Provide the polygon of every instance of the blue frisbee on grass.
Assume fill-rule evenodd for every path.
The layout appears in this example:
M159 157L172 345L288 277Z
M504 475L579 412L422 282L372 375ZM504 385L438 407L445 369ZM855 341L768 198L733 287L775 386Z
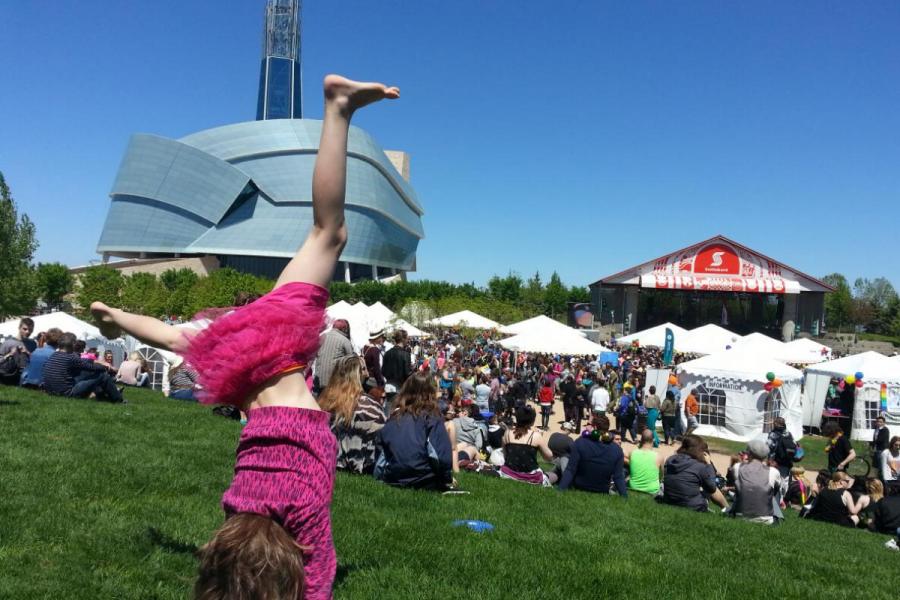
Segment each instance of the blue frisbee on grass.
M494 530L494 526L488 522L476 520L457 520L453 522L453 526L460 527L465 526L471 530L479 533L492 531Z

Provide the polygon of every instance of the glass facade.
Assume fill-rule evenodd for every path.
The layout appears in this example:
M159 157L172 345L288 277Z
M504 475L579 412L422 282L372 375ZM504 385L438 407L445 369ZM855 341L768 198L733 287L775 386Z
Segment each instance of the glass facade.
M279 119L241 123L204 131L176 140L141 134L132 137L111 193L112 201L97 252L126 257L142 254L216 255L238 269L267 274L279 271L285 260L294 254L312 225L312 179L321 121ZM402 178L373 139L361 129L352 126L349 136L346 201L347 243L340 260L350 264L351 279L372 278L372 266L377 266L381 275L414 269L416 249L424 234L421 219L423 212L412 187ZM343 279L344 271L340 268L336 278Z
M301 21L299 0L267 0L266 17L257 111L257 120L276 119L302 119L302 113L300 35Z

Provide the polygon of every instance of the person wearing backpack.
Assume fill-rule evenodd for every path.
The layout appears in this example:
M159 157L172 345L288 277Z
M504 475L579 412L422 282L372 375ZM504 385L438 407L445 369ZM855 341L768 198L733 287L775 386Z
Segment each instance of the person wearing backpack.
M773 421L773 427L768 436L767 442L769 447L769 461L779 472L784 481L788 481L791 470L795 462L795 456L797 452L797 445L793 438L791 433L787 431L786 422L783 417L776 417Z
M31 353L36 350L37 344L30 337L34 329L34 321L26 317L20 320L17 337L10 338L0 343L0 383L11 385L19 385L22 372L29 365Z

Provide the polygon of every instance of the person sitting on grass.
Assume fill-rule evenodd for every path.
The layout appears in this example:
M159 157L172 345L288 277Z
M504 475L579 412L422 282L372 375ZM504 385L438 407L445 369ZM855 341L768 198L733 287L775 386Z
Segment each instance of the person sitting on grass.
M406 380L395 399L396 408L377 436L378 455L374 472L375 478L392 486L445 491L453 485L453 471L452 442L440 414L437 399L437 391L429 374L417 372Z
M74 334L67 332L60 336L57 349L46 361L42 373L45 391L53 395L64 396L72 398L87 398L93 394L96 399L117 403L123 401L123 396L109 372L110 366L103 362L80 358L75 352L76 338Z
M553 455L541 433L534 426L536 415L534 409L527 405L520 405L515 410L515 426L505 433L503 441L504 457L504 464L500 469L501 477L535 485L550 486L558 480L555 473L546 473L539 468L537 458L538 451L546 461L552 461Z
M197 370L183 360L181 356L176 356L168 372L169 390L168 397L179 400L190 401L197 401L197 396L199 375Z
M826 488L820 490L810 511L808 517L814 520L828 522L847 527L854 527L859 523L858 508L849 490L853 482L849 475L842 471L835 471L831 475Z
M381 404L363 391L361 378L366 367L360 357L354 354L337 359L330 373L329 382L318 398L319 407L331 414L331 429L338 442L337 469L359 474L371 474L374 470L376 450L376 436L385 423L384 411Z
M870 491L870 496L873 500L870 513L872 518L868 523L869 529L875 532L891 535L894 535L900 532L900 495L885 496L875 499L873 494Z
M744 463L737 463L732 467L735 484L735 502L733 508L733 515L753 522L771 525L784 519L776 497L781 488L782 480L778 470L766 464L771 449L766 441L760 439L750 440L747 447L748 461Z
M830 472L841 471L845 471L848 464L852 462L856 457L856 453L839 424L831 420L823 426L822 431L823 435L829 440L825 447L825 451L828 457L828 468Z
M117 372L116 377L117 382L129 386L142 387L147 384L149 378L149 374L145 372L145 368L143 360L141 356L138 352L132 352L125 361L121 363Z
M337 565L332 535L330 508L334 483L337 444L329 426L329 414L321 410L307 384L307 372L316 355L324 326L329 284L348 238L344 211L347 174L347 144L351 117L359 108L382 99L399 97L399 90L377 83L361 83L331 74L324 79L325 110L312 181L312 222L302 245L280 274L273 290L256 301L222 314L201 331L176 328L149 317L131 314L96 301L90 307L108 340L125 330L149 345L182 353L200 374L201 401L229 405L245 410L249 418L238 444L233 481L221 500L227 519L199 553L199 576L195 586L195 597L203 600L240 597L330 599Z
M55 328L51 328L46 333L44 340L44 345L32 352L28 366L23 371L21 377L21 385L27 387L40 389L44 387L43 372L43 368L47 361L57 349L60 338L63 334L62 330Z
M891 492L900 493L900 436L895 436L890 439L888 449L883 452L881 456L881 461L879 465L879 472L888 490L890 496Z
M784 499L785 503L794 508L800 509L810 503L814 493L813 486L806 477L804 468L798 465L791 468L790 481L787 492Z
M455 441L458 459L463 464L459 466L464 467L466 463L476 458L485 445L485 436L487 427L484 421L477 421L473 416L478 410L478 406L469 399L463 399L457 412L457 416L453 421L454 428L456 436Z
M613 443L608 418L604 415L593 415L591 429L576 439L571 449L567 466L560 482L559 488L562 492L571 488L609 495L611 480L615 485L616 491L620 497L628 497L624 471L624 454L620 446ZM652 434L649 441L652 445Z
M653 449L657 441L651 429L645 429L641 432L639 446L631 451L625 459L630 475L628 482L629 489L654 495L659 494L663 462L661 454Z
M724 510L728 507L725 497L717 487L716 473L712 463L707 444L702 437L686 433L676 454L668 458L664 465L663 503L689 508L699 512L707 512L709 499Z

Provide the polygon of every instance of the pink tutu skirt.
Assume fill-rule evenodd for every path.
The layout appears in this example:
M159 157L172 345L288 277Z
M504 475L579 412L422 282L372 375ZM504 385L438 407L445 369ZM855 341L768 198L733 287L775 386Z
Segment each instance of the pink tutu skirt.
M308 283L295 282L281 286L252 303L215 318L209 326L191 339L184 358L198 371L201 389L199 396L201 402L208 403L228 404L241 407L254 390L278 374L307 368L315 358L323 328L328 291L320 286Z

